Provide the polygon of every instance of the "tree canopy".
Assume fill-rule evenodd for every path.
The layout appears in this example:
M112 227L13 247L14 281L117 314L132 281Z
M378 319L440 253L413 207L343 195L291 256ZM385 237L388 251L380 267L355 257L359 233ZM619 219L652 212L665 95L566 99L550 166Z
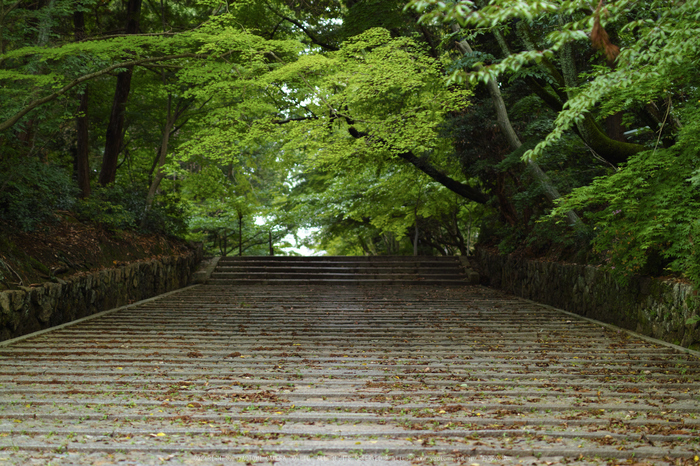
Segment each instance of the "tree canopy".
M159 230L203 241L212 254L278 254L301 229L312 229L307 245L334 254L469 254L477 240L500 249L604 265L624 279L633 273L674 274L700 284L698 190L700 175L697 152L699 20L700 1L591 1L287 0L191 1L0 0L0 211L5 226L32 229L51 218L55 210L74 210L84 219L115 229Z

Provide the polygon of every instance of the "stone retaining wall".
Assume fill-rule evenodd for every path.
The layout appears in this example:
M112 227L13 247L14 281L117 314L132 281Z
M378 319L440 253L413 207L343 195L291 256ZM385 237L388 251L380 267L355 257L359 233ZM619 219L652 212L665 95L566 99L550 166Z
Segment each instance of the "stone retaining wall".
M627 286L620 286L609 273L595 267L561 263L526 260L504 255L495 254L480 247L472 258L479 270L483 283L515 295L634 331L638 333L693 349L700 349L700 327L697 323L689 325L685 321L700 313L700 298L691 285L645 277L634 277Z
M0 341L6 340L65 323L109 309L121 306L186 286L190 281L201 256L201 247L185 255L166 257L161 259L134 263L126 266L104 270L85 276L45 283L40 286L22 287L18 290L0 292Z

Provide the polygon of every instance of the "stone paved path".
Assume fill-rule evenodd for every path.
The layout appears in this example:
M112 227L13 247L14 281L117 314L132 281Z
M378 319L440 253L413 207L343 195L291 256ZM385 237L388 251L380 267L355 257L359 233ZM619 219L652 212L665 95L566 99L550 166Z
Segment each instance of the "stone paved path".
M433 285L414 286L278 285L199 285L0 348L0 464L192 464L361 465L458 464L697 464L700 456L700 361L695 356L639 340L570 315L479 286Z

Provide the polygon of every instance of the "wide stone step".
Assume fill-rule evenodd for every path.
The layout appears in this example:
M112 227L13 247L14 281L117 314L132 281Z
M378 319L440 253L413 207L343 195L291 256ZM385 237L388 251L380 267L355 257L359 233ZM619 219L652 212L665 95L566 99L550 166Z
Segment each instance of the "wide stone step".
M426 263L404 262L378 262L374 263L366 262L301 262L297 263L291 262L280 262L246 261L236 262L230 261L220 261L217 267L231 267L246 268L253 267L276 268L312 269L316 268L320 269L329 268L360 269L400 269L405 268L414 269L418 268L459 269L458 263L454 262L438 262Z
M359 278L291 278L260 278L246 278L236 279L214 278L209 279L207 283L213 285L232 285L255 284L286 285L321 285L325 284L334 285L369 285L373 286L386 285L400 285L404 286L417 285L442 285L465 286L469 283L460 278L441 278L435 279L427 277L423 278L369 278L365 279Z
M384 280L387 279L414 280L422 277L436 279L460 279L462 274L456 273L438 273L436 272L428 274L410 273L383 273L369 270L353 272L330 272L314 270L315 271L279 271L275 268L271 268L266 271L256 272L227 272L216 270L211 277L213 279L256 279L260 278L271 279L342 279Z
M460 286L467 284L459 262L455 257L400 257L378 256L336 257L331 256L309 257L269 256L245 256L241 257L221 257L214 271L210 275L207 283L215 285L251 284L292 284L307 285L318 284L353 285L415 285L420 284Z
M452 256L226 256L219 259L224 262L254 262L258 261L275 262L293 262L306 263L311 262L313 263L324 262L361 263L362 262L376 263L389 262L419 262L423 263L438 262L457 262L456 258Z
M434 266L410 265L399 266L395 265L352 265L344 266L335 264L322 266L311 263L300 266L275 265L275 267L259 265L220 265L216 267L217 272L265 272L272 269L278 272L313 272L317 271L321 272L362 273L443 273L446 271L459 273L460 269L457 265L451 266L442 266L438 267Z

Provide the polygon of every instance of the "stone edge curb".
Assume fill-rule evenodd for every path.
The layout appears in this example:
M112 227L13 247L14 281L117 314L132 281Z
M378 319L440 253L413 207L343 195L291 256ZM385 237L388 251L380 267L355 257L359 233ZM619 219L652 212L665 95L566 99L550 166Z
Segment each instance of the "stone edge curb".
M611 330L624 332L633 337L655 344L668 347L677 351L693 355L700 358L700 351L693 350L688 348L638 333L631 330L625 329L612 324L607 323L583 316L579 315L578 314L525 298L519 297L515 295L510 295L516 298L523 301L547 308L584 321L604 327ZM494 288L486 287L490 289Z
M207 282L211 276L222 256L216 256L208 260L201 261L198 269L193 273L191 281L192 284L203 284Z
M199 286L197 284L193 284L152 297L134 303L103 311L78 319L55 326L44 329L28 334L17 337L12 339L6 340L0 342L0 347L4 347L31 338L56 330L58 330L77 324L97 318L125 309L137 306L149 302Z
M457 256L461 268L465 276L465 280L471 285L479 285L481 280L480 274L474 269L468 256L461 256Z

